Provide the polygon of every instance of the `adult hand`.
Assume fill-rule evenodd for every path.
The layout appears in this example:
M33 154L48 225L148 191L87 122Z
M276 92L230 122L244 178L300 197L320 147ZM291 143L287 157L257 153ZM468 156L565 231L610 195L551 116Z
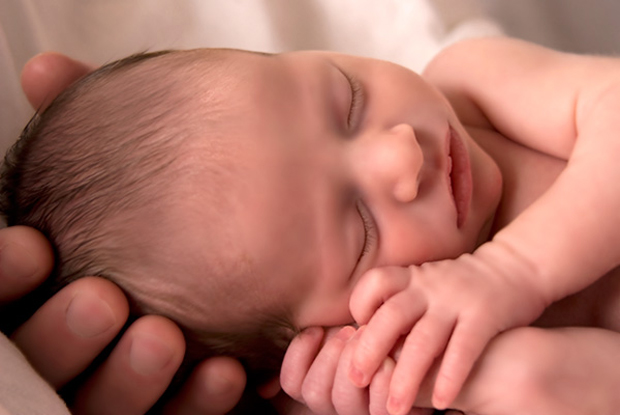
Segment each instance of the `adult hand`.
M120 289L110 282L100 278L87 277L70 284L45 303L28 321L14 331L12 337L37 371L54 387L60 388L80 374L120 332L127 319L129 307L126 298ZM94 373L81 383L71 408L74 413L111 413L143 414L160 398L181 363L185 349L184 337L178 327L169 320L158 316L145 316L132 324L123 334L111 352ZM239 400L245 386L246 376L241 364L233 359L221 357L207 360L199 365L177 395L162 408L163 413L186 414L224 414L233 408ZM35 230L24 227L0 228L0 302L5 303L15 300L37 286L47 277L53 266L53 253L46 239ZM22 72L22 87L33 107L42 111L56 95L77 79L91 71L93 67L56 53L46 53L32 58Z

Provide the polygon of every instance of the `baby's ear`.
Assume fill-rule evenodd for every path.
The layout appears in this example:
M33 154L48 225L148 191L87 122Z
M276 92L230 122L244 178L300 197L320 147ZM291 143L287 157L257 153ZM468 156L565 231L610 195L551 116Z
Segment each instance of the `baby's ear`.
M53 100L59 94L71 84L94 70L95 66L80 61L74 60L65 55L54 52L45 52L31 58L24 67L21 74L21 86L28 100L34 109L42 112Z

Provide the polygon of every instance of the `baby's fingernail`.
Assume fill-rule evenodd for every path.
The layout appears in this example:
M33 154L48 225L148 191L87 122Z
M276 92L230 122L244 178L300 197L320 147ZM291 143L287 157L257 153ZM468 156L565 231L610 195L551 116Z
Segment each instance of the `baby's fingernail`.
M163 369L171 360L173 356L172 350L157 338L153 336L145 334L137 334L133 336L129 357L130 366L135 372L144 376L148 376L156 373Z
M349 372L349 378L353 384L359 387L364 387L366 386L365 377L362 371L360 371L357 367L353 366L352 366Z
M339 330L337 337L341 339L342 340L347 341L356 333L356 329L351 326L346 326Z
M433 396L432 401L434 407L439 410L443 410L447 409L447 405L448 406L445 402L445 400L436 396Z
M387 411L388 411L390 415L401 415L402 411L402 405L401 401L396 398L392 396L390 396L387 403Z
M66 323L70 330L75 334L83 338L89 338L94 337L106 332L115 325L116 319L114 314L108 303L104 301L95 294L88 292L78 292L70 302L66 312Z
M309 327L301 331L300 335L302 336L306 336L313 337L322 335L323 331L320 327Z

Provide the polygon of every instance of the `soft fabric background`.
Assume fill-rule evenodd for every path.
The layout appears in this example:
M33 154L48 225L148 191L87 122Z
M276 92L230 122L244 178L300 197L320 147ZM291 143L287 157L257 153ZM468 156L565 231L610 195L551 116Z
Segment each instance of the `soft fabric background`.
M463 36L493 34L501 32L490 20L484 20L473 0L452 1L453 5L438 12L434 0L120 0L0 0L0 152L4 150L15 138L32 113L20 91L18 80L21 69L29 58L42 51L55 50L98 65L137 52L167 48L226 47L276 52L300 49L326 49L392 60L418 70L445 44Z
M620 14L620 3L612 0L529 0L507 1L485 0L18 0L0 0L0 149L2 153L12 144L33 112L19 88L19 74L26 61L37 53L52 49L98 65L136 52L166 48L219 47L241 48L275 52L299 49L324 49L388 59L420 71L431 57L447 44L466 37L508 34L564 50L591 53L617 53L620 46L620 31L616 29ZM16 349L0 334L0 414L68 414L67 410L52 390L32 371Z

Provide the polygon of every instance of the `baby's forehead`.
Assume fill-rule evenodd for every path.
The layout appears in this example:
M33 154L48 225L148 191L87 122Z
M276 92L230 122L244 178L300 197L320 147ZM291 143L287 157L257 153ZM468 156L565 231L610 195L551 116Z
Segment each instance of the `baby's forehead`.
M173 232L166 231L167 226L161 229L165 234L165 244L159 245L152 254L159 258L152 264L161 264L147 272L149 284L143 281L138 289L143 292L145 301L151 304L153 311L163 312L183 324L193 329L221 328L231 324L242 325L256 320L262 316L287 314L292 304L289 300L294 296L299 283L293 283L291 276L296 272L284 258L294 258L293 252L277 242L278 238L273 234L265 238L249 239L243 228L247 222L233 213L231 209L225 214L210 215L204 212L181 210L179 215L170 215L177 222ZM275 249L284 256L276 258L266 248Z
M278 185L269 181L267 176L265 182L246 180L256 176L256 172L223 169L215 174L212 168L198 172L184 192L177 197L177 208L169 216L176 230L167 245L173 248L165 252L180 260L171 270L182 279L178 283L186 288L187 304L194 304L203 311L194 315L189 309L183 317L213 315L219 313L223 323L235 320L239 322L258 314L268 314L276 310L288 310L294 307L304 289L304 283L318 273L317 264L308 263L308 242L314 238L309 224L286 212L286 206L291 204L291 196L278 191ZM176 301L183 301L181 296Z
M291 209L299 198L298 177L294 161L280 144L291 139L291 129L283 130L290 118L262 104L280 99L282 90L275 96L271 86L276 84L278 74L269 72L269 66L248 67L238 63L271 58L240 51L224 51L215 71L202 70L201 52L193 52L198 65L192 68L192 85L185 85L191 96L193 136L186 143L181 159L182 172L174 190L179 210L175 215L184 230L178 237L175 243L192 252L192 267L186 271L198 281L203 274L196 271L217 263L230 270L210 274L217 277L227 300L222 306L252 305L255 311L261 307L270 307L284 299L292 301L301 284L293 276L310 275L313 265L306 260L307 242L312 240L313 231L298 210ZM187 292L198 298L200 290L194 289Z

